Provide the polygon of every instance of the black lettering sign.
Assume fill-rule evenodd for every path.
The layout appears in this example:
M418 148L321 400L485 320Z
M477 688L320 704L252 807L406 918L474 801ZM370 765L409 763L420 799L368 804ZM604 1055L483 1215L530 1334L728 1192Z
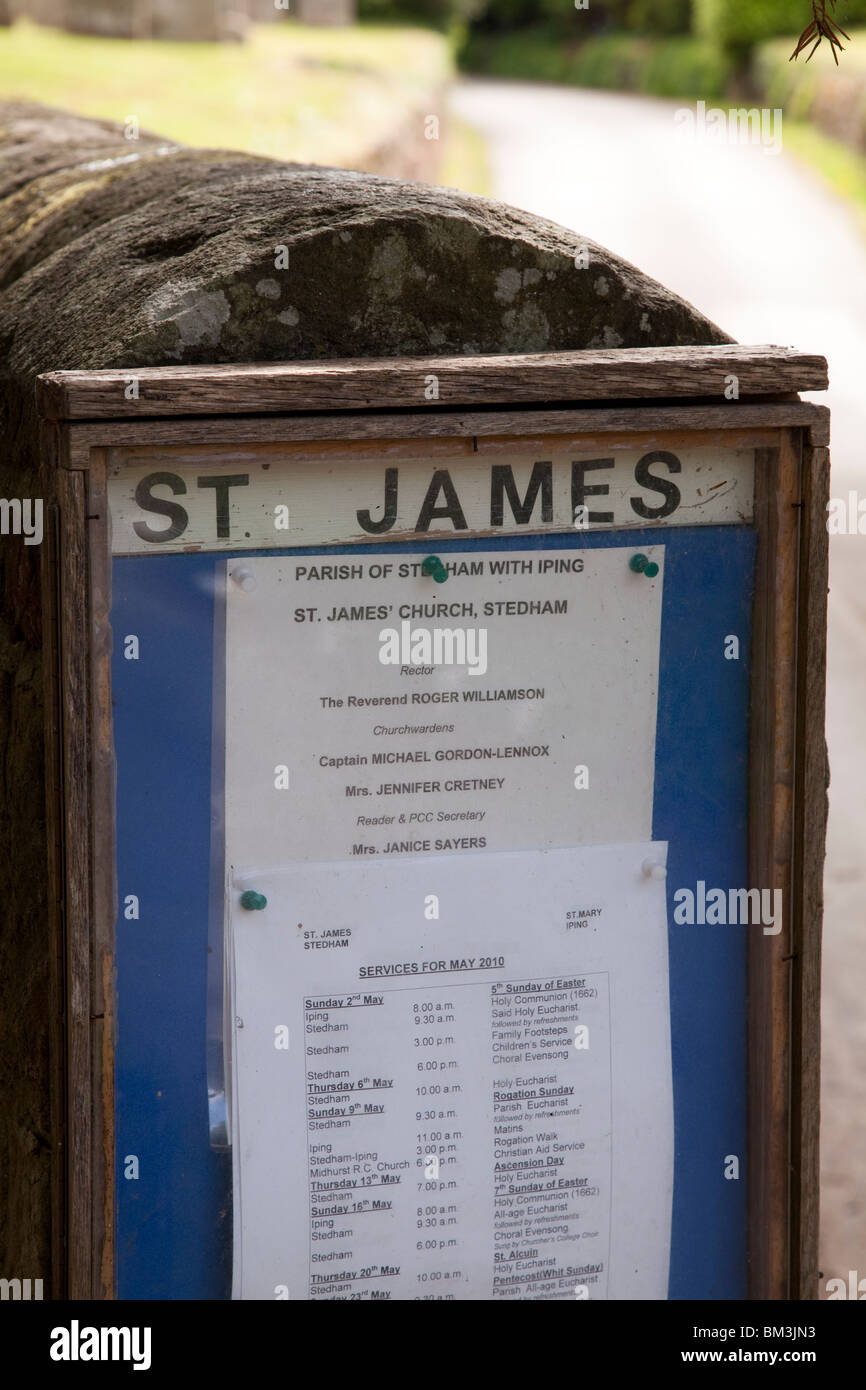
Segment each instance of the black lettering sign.
M384 501L384 509L382 518L378 521L373 521L370 510L357 511L356 515L358 523L363 530L371 534L380 534L388 531L393 527L397 517L398 483L398 468L388 468L385 472Z
M455 530L464 530L468 528L459 500L448 470L440 469L434 472L421 507L415 529L420 532L429 530L430 520L440 518L452 520ZM443 494L445 500L443 505L437 505L440 490Z
M218 538L227 539L230 535L229 508L229 489L235 486L244 486L249 484L249 475L223 475L211 477L201 477L197 479L197 487L202 488L214 488L216 495L216 533Z
M539 490L541 494L541 523L553 523L553 480L552 461L535 462L524 499L520 500L511 465L494 465L491 470L490 526L502 526L504 522L504 500L506 496L517 525L529 524Z
M586 496L609 495L608 483L585 484L585 472L592 470L614 468L614 458L602 458L588 460L576 460L572 462L571 489L572 517L574 517L578 507L584 507ZM612 511L599 512L587 511L586 520L590 523L612 523L615 519Z
M669 480L650 473L650 465L654 463L665 463L670 473L681 473L681 462L673 453L663 450L655 450L643 455L635 467L635 480L641 487L663 494L665 501L656 507L649 507L639 498L630 498L630 505L638 516L645 519L660 519L668 516L680 505L681 493L677 486Z
M168 486L174 494L185 494L187 490L182 478L170 472L154 472L143 477L135 488L135 501L142 510L170 518L169 527L155 530L145 522L134 521L133 529L140 538L155 543L163 543L177 539L186 530L189 520L187 511L178 503L154 496L152 490L156 486Z

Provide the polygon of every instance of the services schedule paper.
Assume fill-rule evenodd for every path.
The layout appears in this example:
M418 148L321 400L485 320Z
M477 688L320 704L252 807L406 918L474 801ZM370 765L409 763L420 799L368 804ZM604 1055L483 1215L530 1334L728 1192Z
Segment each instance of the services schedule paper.
M667 941L664 883L646 871L665 862L666 845L649 843L549 851L299 866L237 874L233 887L233 1132L235 1175L235 1297L261 1299L660 1299L666 1297L673 1161ZM251 885L267 897L267 912L244 912L239 895Z

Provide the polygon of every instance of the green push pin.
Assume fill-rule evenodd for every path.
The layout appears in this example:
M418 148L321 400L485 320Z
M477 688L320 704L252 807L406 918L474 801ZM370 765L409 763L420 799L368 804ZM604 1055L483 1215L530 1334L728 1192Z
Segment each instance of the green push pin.
M447 568L438 556L429 556L422 563L421 569L423 574L433 577L434 581L438 583L446 582L448 575Z
M267 904L267 899L264 895L252 890L248 890L241 894L240 903L241 907L248 911L261 910L265 908Z
M629 566L632 571L636 573L641 573L650 578L654 578L659 572L659 567L657 563L649 560L646 555L640 553L632 556L629 561Z

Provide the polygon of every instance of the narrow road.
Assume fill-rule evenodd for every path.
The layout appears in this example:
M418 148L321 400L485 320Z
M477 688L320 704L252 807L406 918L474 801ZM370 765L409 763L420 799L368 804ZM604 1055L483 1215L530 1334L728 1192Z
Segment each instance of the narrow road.
M832 411L832 494L840 498L857 488L866 499L866 242L847 207L813 173L784 152L771 154L757 145L717 145L703 138L685 139L674 116L681 103L539 85L466 80L453 88L453 113L485 135L492 172L492 196L563 224L610 248L686 298L741 342L789 344L828 357L832 389L819 397ZM831 537L828 728L832 780L825 895L823 995L822 1216L821 1266L825 1279L866 1273L866 752L866 536Z

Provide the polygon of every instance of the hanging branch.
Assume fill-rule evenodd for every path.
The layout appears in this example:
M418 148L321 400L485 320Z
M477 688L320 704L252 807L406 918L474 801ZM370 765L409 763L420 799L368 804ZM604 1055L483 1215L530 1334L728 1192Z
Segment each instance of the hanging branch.
M825 37L829 40L835 63L838 65L837 51L845 51L839 35L850 41L850 36L830 18L827 12L828 5L835 7L836 0L812 0L813 20L803 31L789 60L796 60L802 51L814 40L814 44L806 59L807 63Z

